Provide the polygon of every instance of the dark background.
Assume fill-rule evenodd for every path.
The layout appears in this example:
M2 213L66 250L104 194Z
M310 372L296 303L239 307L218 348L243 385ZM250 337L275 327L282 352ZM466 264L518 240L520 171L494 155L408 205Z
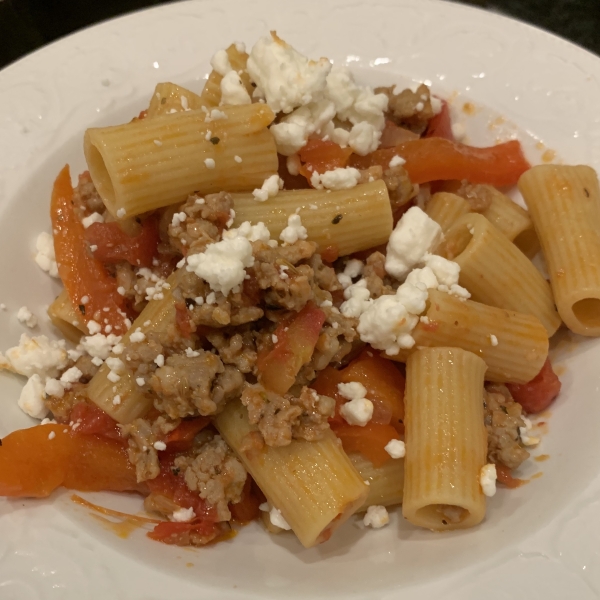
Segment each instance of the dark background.
M39 47L67 34L86 26L131 11L166 3L158 0L0 0L0 68ZM502 13L544 28L564 37L600 55L600 0L463 0L463 3Z

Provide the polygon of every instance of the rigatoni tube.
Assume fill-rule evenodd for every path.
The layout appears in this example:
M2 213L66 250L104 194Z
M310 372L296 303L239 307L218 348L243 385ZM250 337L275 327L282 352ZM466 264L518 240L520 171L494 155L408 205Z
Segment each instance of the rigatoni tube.
M173 83L166 82L157 84L147 110L146 118L154 117L163 114L171 114L188 110L193 110L200 109L202 105L201 97L189 90Z
M402 351L397 355L389 358L403 362L419 347L440 347L455 346L471 352L484 359L488 367L486 380L503 383L509 382L524 383L531 381L540 371L548 355L549 341L547 331L536 317L490 306L469 300L463 301L452 295L434 290L430 290L427 312L412 333L415 343L412 351Z
M368 495L364 502L357 512L365 511L369 506L379 505L382 506L394 506L402 503L404 483L404 458L391 459L379 467L374 467L372 463L360 453L353 453L348 455L352 463L359 473L362 479L369 484Z
M460 217L446 233L446 239L437 252L461 265L460 284L469 290L474 300L482 303L536 316L545 325L549 336L553 335L560 325L561 321L554 304L554 300L550 286L526 256L483 216L475 213L470 213Z
M368 487L347 457L335 435L329 430L321 441L293 440L290 445L281 447L265 446L261 449L243 450L244 440L249 433L257 429L248 422L247 410L238 400L229 403L223 412L216 417L215 424L221 435L240 458L272 506L280 510L284 518L305 547L310 547L327 540L335 529L340 525L362 505L368 493Z
M450 228L458 218L465 214L471 213L471 205L463 198L453 193L447 192L438 192L433 194L426 206L425 211L429 217L438 223L444 232Z
M411 354L407 362L405 406L406 447L403 516L414 525L441 531L471 527L481 522L485 515L486 501L479 482L480 472L486 461L487 439L483 415L483 387L486 365L482 359L462 349L441 347L420 349Z
M317 190L302 190L282 191L265 202L257 202L252 194L234 194L234 206L236 214L234 228L246 220L255 223L262 221L269 229L274 240L288 224L288 217L296 213L300 215L303 225L307 230L309 240L317 242L321 251L329 247L341 256L387 243L393 227L393 218L387 188L381 180L347 189L335 191Z
M57 297L48 308L48 315L52 323L60 330L64 337L77 344L83 335L88 333L86 325L81 318L81 314L73 306L65 288Z
M597 175L593 168L586 166L541 165L532 168L520 177L519 188L527 204L541 243L559 313L566 325L576 333L588 336L600 336L600 191Z
M84 150L92 180L111 214L118 220L179 202L183 202L188 194L197 191L204 194L222 191L243 191L261 187L266 178L277 172L278 162L274 140L267 128L275 116L270 108L263 103L219 109L217 115L209 116L202 110L192 110L142 119L118 126L87 129L84 139Z

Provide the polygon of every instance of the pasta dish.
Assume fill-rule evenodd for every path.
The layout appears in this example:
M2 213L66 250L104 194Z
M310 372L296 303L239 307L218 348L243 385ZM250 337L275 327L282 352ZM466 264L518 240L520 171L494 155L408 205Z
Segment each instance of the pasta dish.
M358 513L366 526L377 529L389 524L388 508L397 505L411 525L441 532L481 524L498 483L513 488L521 483L514 473L540 441L529 417L546 410L562 388L548 357L549 340L562 325L583 336L600 336L600 189L596 172L586 165L530 165L516 139L485 148L466 145L452 120L448 102L431 94L428 86L368 88L357 83L348 68L302 55L272 32L247 51L241 42L215 53L203 90L198 93L169 82L157 84L146 107L128 123L87 129L82 142L88 167L74 186L68 164L58 173L50 197L51 232L38 236L36 263L64 285L47 314L64 339L23 333L19 343L0 356L0 367L27 377L18 405L40 424L5 436L0 442L0 496L45 498L59 487L81 491L135 492L142 496L152 539L169 544L200 546L228 538L235 527L259 519L272 534L290 529L305 548L327 541L346 520ZM26 327L36 328L37 318L24 306L17 316ZM549 282L531 261L540 251L547 263ZM505 194L517 184L527 211Z

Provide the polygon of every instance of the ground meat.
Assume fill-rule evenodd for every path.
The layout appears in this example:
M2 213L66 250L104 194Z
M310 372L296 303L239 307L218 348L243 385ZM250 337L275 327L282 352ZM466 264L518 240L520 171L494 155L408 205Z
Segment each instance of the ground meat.
M460 186L455 193L465 199L470 205L473 212L482 213L488 209L492 201L494 194L498 192L492 186L481 184L470 184L467 180L463 180Z
M151 370L154 370L155 360L160 354L164 355L165 351L160 339L160 335L157 331L147 332L145 341L130 343L120 357L123 362L134 372L142 365L151 365ZM144 370L148 373L148 368Z
M191 491L197 491L207 504L216 508L219 521L227 521L231 519L231 514L228 507L228 503L238 503L241 499L241 494L247 477L247 473L241 462L234 455L223 439L218 435L202 446L194 457L181 456L175 459L174 464L183 472L186 484Z
M309 264L313 270L314 280L315 283L318 287L331 293L341 290L342 287L333 268L324 264L320 254L315 254L309 259Z
M202 252L207 245L216 241L231 216L231 211L233 207L233 201L231 196L224 192L203 197L196 193L189 196L185 203L171 213L171 222L168 227L169 240L182 254ZM173 214L177 214L186 213L186 219L173 221Z
M183 301L188 309L192 330L202 327L220 328L228 326L237 326L256 321L264 315L263 309L256 305L258 299L249 296L245 285L240 292L231 292L226 298L221 292L213 293L208 284L194 274L185 272L182 276L178 285L173 291L173 295ZM209 304L205 301L212 293L215 300ZM195 298L203 298L198 303Z
M171 431L179 424L179 421L168 421L164 417L160 417L152 424L141 418L136 419L130 424L121 426L121 432L124 437L128 438L128 454L130 462L136 467L136 473L137 481L140 482L156 478L160 471L160 466L158 460L157 450L154 448L154 444Z
M335 408L335 403L332 399L325 396L321 396L307 387L303 387L298 398L288 394L283 396L267 390L260 385L246 385L242 396L241 401L248 409L249 422L257 426L266 444L270 446L285 446L290 444L293 439L305 439L311 441L321 439L324 433L329 427L328 418L332 416Z
M522 406L514 401L506 386L497 384L488 384L484 393L484 419L488 435L488 461L495 463L500 463L511 469L515 469L528 458L529 454L522 445L519 433L519 427L526 427L522 417Z
M61 423L68 423L73 407L80 402L85 402L88 400L85 391L85 387L81 384L73 384L71 389L65 391L63 397L47 396L44 401L45 406L50 410L55 420Z
M92 362L92 359L89 355L85 354L79 358L74 364L82 373L82 375L79 381L82 383L88 383L98 371L99 367Z
M363 277L366 281L367 287L371 294L371 297L375 299L383 295L391 294L395 293L392 280L387 275L385 269L385 255L378 251L370 254L367 258L363 272Z
M406 89L396 95L393 91L395 87L380 87L375 89L375 93L383 93L387 96L389 101L386 116L396 124L418 134L422 134L426 129L430 119L434 116L430 98L430 90L426 85L422 84L414 92L410 89Z
M257 355L255 340L251 331L246 331L242 333L235 333L219 331L213 331L206 334L206 338L218 352L223 363L227 365L234 365L242 373L251 373L256 365Z
M86 171L79 176L78 186L74 189L73 198L73 203L80 218L95 212L102 214L106 211L104 203L96 189L91 179L89 172Z
M386 169L383 173L382 178L388 190L392 211L395 212L406 204L415 197L418 191L418 186L413 186L406 170L403 166L399 165Z
M151 377L150 384L156 396L155 407L173 418L199 415L212 415L218 413L228 400L240 395L244 379L240 372L230 365L224 366L219 357L210 352L198 350L198 356L188 356L184 354L178 354L168 357L164 366L158 368Z
M274 248L263 242L259 241L253 243L253 253L256 260L261 262L275 264L279 259L283 264L288 263L295 265L302 261L310 258L316 251L317 245L312 242L301 240L293 244Z

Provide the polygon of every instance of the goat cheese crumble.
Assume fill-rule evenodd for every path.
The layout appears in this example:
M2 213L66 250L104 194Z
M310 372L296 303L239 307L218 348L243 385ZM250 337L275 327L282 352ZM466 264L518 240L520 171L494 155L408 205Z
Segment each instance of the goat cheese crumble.
M277 195L280 189L283 188L283 180L276 174L275 174L265 179L260 189L256 189L252 192L254 197L258 201L263 202Z
M311 183L315 189L324 189L337 190L348 189L356 186L360 180L361 174L359 170L351 167L333 169L320 174L316 171L312 172Z
M55 254L53 239L52 235L42 231L39 235L36 241L36 252L35 261L37 265L51 276L57 278L59 277L57 264Z
M25 306L22 306L17 313L17 318L19 322L25 325L30 328L33 328L37 326L38 320L36 316Z
M405 457L406 450L404 442L398 439L393 439L388 442L384 448L385 450L393 459L397 459Z
M213 292L220 292L226 296L231 290L238 291L246 275L245 269L254 265L254 258L252 252L252 246L249 240L244 237L236 237L231 239L225 239L207 246L204 252L196 254L192 254L187 257L187 270L194 273L209 284Z
M378 529L383 527L389 523L389 516L388 512L384 506L374 505L368 507L367 511L364 516L363 520L364 526L369 526L375 529Z
M496 491L496 487L497 473L495 464L490 463L483 466L480 471L480 477L479 479L481 488L485 496L491 497L495 495Z
M279 237L283 242L291 245L300 240L305 240L308 236L306 228L302 224L301 217L297 214L289 215L288 224L282 231Z
M372 402L366 398L367 389L361 383L357 382L350 382L348 383L342 383L338 384L338 390L340 394L349 401L341 406L340 411L343 418L351 425L365 426L371 419L373 415L374 406Z

